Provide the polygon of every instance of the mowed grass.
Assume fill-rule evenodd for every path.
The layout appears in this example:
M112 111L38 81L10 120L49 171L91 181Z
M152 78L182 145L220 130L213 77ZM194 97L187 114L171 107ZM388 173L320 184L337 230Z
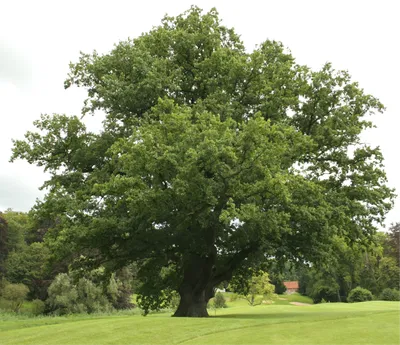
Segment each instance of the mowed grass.
M302 306L280 304L262 305L254 307L243 305L242 301L232 303L230 308L216 310L216 315L210 310L211 317L204 319L182 318L171 318L170 313L154 314L144 317L137 315L50 317L20 319L16 318L4 318L0 323L0 344L174 344L400 344L399 323L399 302L384 302L378 301L350 304L336 303Z

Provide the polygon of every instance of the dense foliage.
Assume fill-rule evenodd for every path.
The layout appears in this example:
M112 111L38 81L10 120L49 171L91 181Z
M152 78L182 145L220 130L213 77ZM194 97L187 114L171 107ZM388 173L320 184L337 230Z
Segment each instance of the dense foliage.
M395 289L385 288L381 293L379 297L380 300L389 301L400 301L400 291Z
M107 311L111 309L111 305L103 293L101 287L96 286L93 282L85 278L81 278L75 285L68 274L58 274L48 289L49 296L47 303L49 310L57 315L76 313L89 313Z

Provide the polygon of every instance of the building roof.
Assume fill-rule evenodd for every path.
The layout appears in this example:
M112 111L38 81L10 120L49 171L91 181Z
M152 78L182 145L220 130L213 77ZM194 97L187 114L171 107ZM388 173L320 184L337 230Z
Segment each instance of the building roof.
M298 281L288 281L283 283L287 289L298 289L299 287Z

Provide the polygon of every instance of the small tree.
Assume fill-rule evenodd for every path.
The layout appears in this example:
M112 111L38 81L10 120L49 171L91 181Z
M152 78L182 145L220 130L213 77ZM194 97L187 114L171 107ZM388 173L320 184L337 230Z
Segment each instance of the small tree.
M2 291L2 296L6 301L8 303L9 307L12 311L17 312L19 311L23 303L24 302L29 291L29 288L25 285L20 283L18 284L6 284Z
M225 299L223 294L221 292L217 292L213 300L213 304L214 308L225 308L227 307L226 303L226 299Z
M113 274L110 280L109 285L107 289L109 293L108 294L109 299L115 309L129 309L135 307L131 300L131 297L133 292L132 285L133 275L132 268L125 267L114 274Z
M243 281L242 277L235 277L232 282L232 287L233 291L239 293L241 297L248 301L249 305L253 306L261 304L264 299L267 298L273 294L275 289L274 285L271 284L269 280L269 276L267 272L260 271L252 275L250 279Z

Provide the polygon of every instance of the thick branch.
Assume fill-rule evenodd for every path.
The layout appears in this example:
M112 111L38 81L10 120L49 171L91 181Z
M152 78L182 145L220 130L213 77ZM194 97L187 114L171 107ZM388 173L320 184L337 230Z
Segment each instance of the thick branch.
M222 269L220 273L219 271L213 278L211 282L212 285L215 286L224 281L232 279L232 275L235 269L240 265L243 260L247 258L249 254L250 254L258 249L258 245L255 243L251 243L248 247L237 253L236 253Z

